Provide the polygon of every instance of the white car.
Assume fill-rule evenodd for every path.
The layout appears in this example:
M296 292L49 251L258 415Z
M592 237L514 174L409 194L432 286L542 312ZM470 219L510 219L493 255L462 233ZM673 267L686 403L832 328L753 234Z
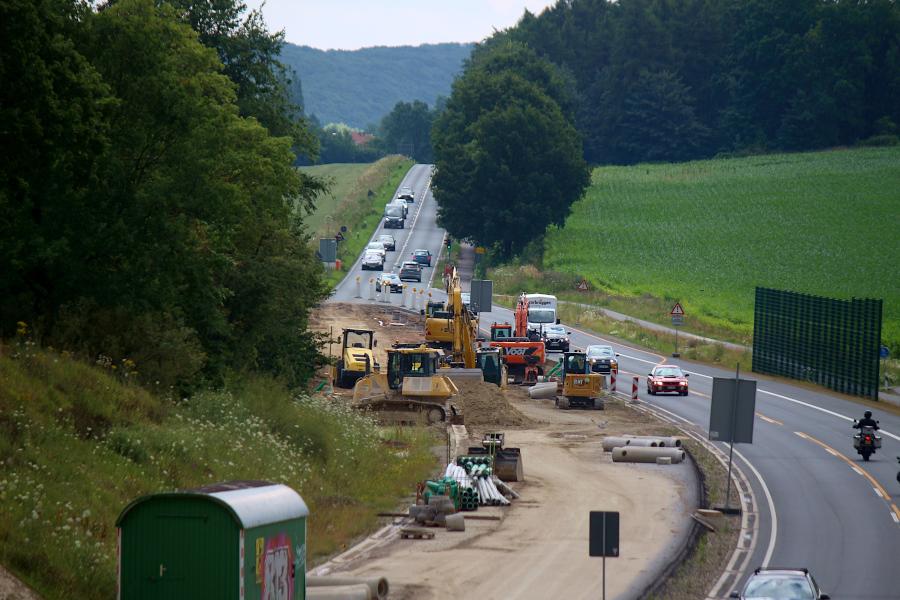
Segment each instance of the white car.
M380 253L383 260L386 255L386 251L384 243L378 240L371 242L366 246L365 253L376 252Z
M384 252L382 247L382 252L372 251L367 251L364 255L361 268L364 270L383 270L384 266Z

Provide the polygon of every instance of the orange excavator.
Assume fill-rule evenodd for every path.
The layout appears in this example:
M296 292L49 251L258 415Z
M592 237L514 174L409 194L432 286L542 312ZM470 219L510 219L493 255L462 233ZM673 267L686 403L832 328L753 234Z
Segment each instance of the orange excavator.
M515 311L515 328L509 323L493 323L490 328L491 336L490 346L501 348L505 358L509 376L514 378L517 383L535 383L539 375L543 375L543 366L545 359L545 347L543 341L529 339L527 335L528 301L524 291L518 299Z

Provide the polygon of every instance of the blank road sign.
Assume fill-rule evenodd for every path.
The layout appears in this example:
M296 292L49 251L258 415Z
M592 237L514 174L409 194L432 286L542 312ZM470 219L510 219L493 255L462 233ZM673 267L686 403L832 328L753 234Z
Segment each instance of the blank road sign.
M709 434L709 440L739 443L752 443L755 412L756 380L739 379L714 377L710 413Z
M589 557L619 557L619 512L611 511L591 511L589 526Z

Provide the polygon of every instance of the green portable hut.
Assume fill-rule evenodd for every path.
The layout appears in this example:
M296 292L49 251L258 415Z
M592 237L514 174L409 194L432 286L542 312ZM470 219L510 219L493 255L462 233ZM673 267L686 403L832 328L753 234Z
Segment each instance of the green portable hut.
M263 481L232 481L195 489L149 495L134 500L120 514L116 522L118 541L117 600L275 600L305 600L306 524L308 509L300 495L288 486Z

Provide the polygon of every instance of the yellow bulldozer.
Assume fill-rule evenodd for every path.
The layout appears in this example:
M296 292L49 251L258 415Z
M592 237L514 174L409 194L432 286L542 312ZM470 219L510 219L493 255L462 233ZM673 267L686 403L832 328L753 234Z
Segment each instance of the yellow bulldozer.
M449 398L458 393L458 389L449 377L440 373L442 351L422 345L417 347L398 347L387 350L387 372L373 372L358 380L355 385L353 399L355 407L375 411L379 421L389 423L412 424L424 422L430 424L450 421L456 423L462 423L461 411L448 403Z
M585 353L577 352L565 352L560 360L561 369L557 389L556 406L561 409L567 409L577 407L600 410L604 410L604 402L602 389L605 379L603 375L592 372L590 364Z
M370 373L379 370L379 366L374 357L374 348L378 345L374 337L374 331L366 329L351 329L343 329L342 340L341 358L336 363L333 375L333 382L335 386L346 388L352 388L356 381Z

